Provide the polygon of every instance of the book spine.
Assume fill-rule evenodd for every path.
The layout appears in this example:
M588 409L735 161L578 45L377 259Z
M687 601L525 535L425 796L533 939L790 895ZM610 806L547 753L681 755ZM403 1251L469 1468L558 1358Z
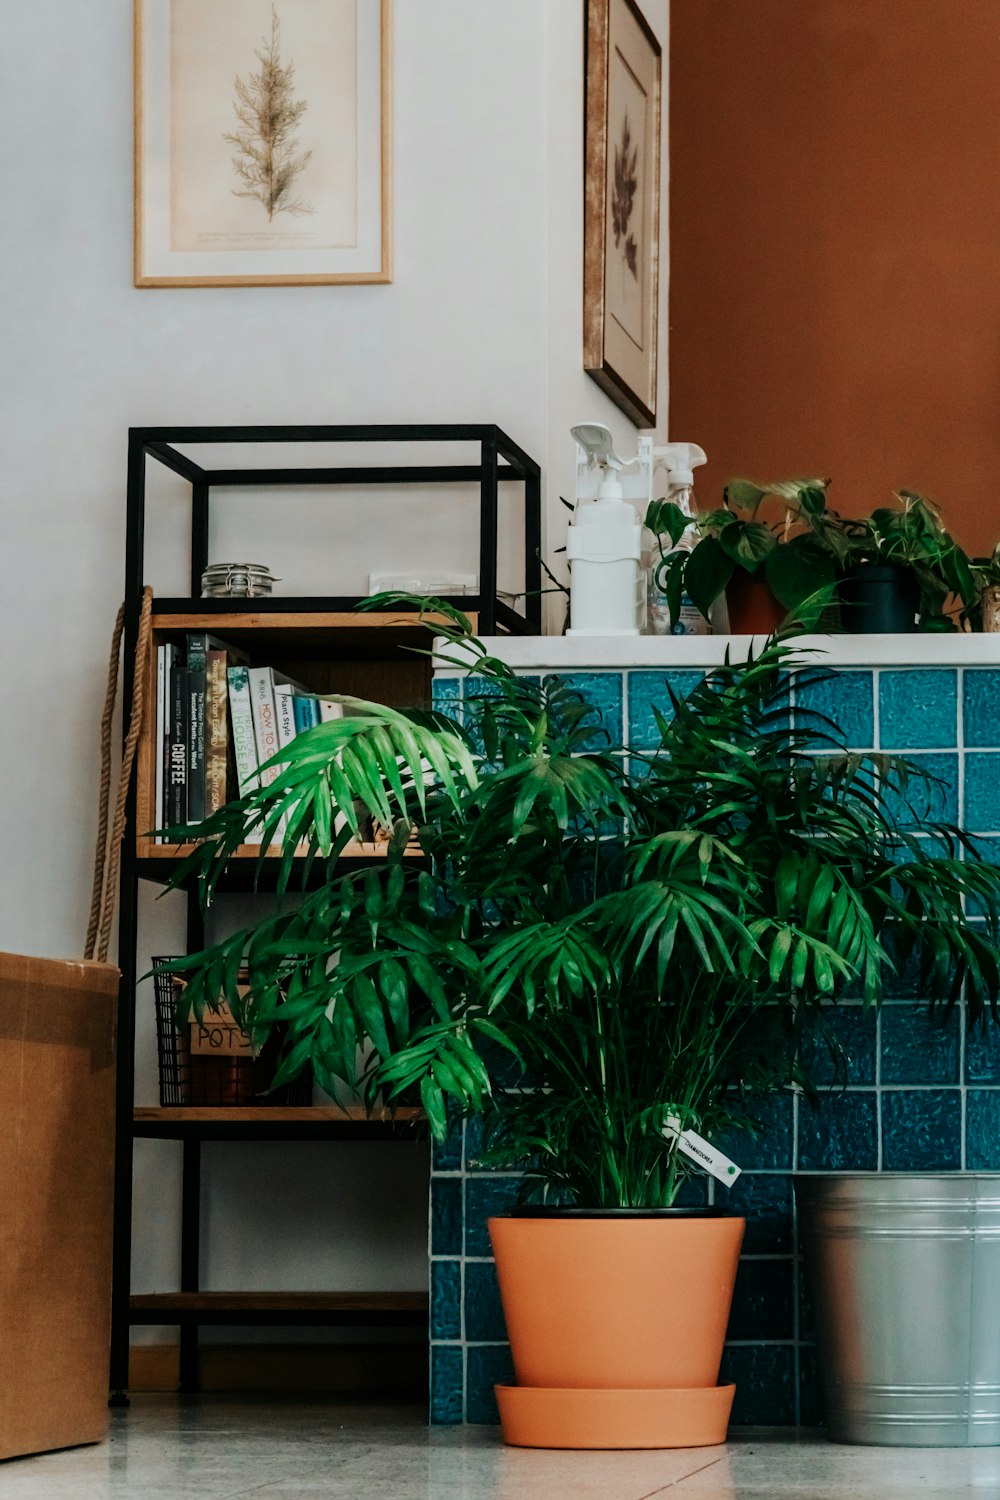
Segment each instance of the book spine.
M206 793L206 674L204 669L188 666L187 673L188 715L188 798L187 819L189 823L201 822L205 815Z
M295 710L295 695L289 688L276 685L274 690L278 747L284 748L291 744L297 733Z
M315 727L320 721L318 700L311 696L296 695L293 700L293 709L297 735Z
M230 712L239 796L246 796L260 785L256 769L258 763L248 673L246 666L230 667L227 671Z
M260 786L257 770L258 758L256 746L249 680L249 670L245 665L228 668L227 673L231 727L237 784L240 796L246 796ZM246 837L247 844L261 843L262 839L260 832L255 832Z
M187 665L190 670L204 670L206 666L208 653L211 639L206 632L190 632L187 637Z
M279 749L275 696L272 669L265 667L251 667L248 672L254 731L257 753L258 767L271 758ZM261 786L268 786L277 778L279 771L277 767L259 773Z
M163 750L166 707L166 687L165 682L166 646L160 644L157 648L156 706L154 747L155 757L154 826L157 830L164 826L164 757ZM153 840L157 844L163 843L162 837L158 832Z
M207 654L205 704L205 816L209 817L223 806L227 797L228 734L227 713L227 654L225 650L211 649Z
M320 722L324 723L344 717L344 709L342 704L320 698L318 703L320 718Z
M175 649L171 671L169 749L167 792L167 816L171 826L185 824L187 820L188 695L188 674Z

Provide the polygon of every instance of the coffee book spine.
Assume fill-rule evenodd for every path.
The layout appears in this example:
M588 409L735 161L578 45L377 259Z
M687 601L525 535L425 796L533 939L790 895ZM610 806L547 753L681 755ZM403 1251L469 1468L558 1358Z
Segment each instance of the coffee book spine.
M157 650L156 705L154 748L155 754L154 827L158 830L164 826L165 820L164 797L164 773L165 769L164 740L164 726L166 714L166 645L158 645ZM153 840L158 845L164 841L158 832Z
M187 669L180 660L179 653L175 650L171 668L170 689L170 716L167 789L167 818L170 826L184 825L187 821L188 749L188 724L189 710Z
M196 668L189 665L187 672L188 721L188 794L187 821L192 824L203 821L205 814L206 792L206 676L204 668Z

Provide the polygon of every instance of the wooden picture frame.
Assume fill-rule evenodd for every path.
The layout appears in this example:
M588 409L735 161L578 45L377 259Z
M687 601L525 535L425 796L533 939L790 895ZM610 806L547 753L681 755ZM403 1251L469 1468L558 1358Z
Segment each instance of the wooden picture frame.
M134 0L134 279L136 287L197 287L385 283L391 281L391 0L171 0ZM276 112L282 120L280 134L272 127Z
M636 425L653 427L656 421L660 224L661 47L635 0L587 0L585 80L584 368Z

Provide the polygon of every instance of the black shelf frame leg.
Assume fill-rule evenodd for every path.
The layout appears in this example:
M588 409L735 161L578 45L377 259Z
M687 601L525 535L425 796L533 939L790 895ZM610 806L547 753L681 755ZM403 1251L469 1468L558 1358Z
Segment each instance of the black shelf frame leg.
M480 573L478 585L480 606L477 634L487 636L497 633L496 604L498 560L498 484L499 472L497 436L495 430L492 435L483 439L481 446Z
M181 1235L181 1292L196 1292L200 1290L201 1152L201 1141L195 1137L183 1141ZM180 1328L179 1391L183 1393L197 1392L201 1389L199 1345L199 1328L197 1324L182 1324Z

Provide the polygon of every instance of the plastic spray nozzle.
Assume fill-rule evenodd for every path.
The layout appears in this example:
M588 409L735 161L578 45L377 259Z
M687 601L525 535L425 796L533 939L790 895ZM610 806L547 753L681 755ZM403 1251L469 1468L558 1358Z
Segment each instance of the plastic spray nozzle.
M693 443L677 442L664 445L654 448L653 453L657 462L668 471L668 483L670 490L684 489L692 486L694 482L693 469L707 462L707 455L701 447Z
M604 467L610 460L615 459L612 433L607 426L597 423L582 423L571 428L571 435L579 445L587 453L589 464Z

